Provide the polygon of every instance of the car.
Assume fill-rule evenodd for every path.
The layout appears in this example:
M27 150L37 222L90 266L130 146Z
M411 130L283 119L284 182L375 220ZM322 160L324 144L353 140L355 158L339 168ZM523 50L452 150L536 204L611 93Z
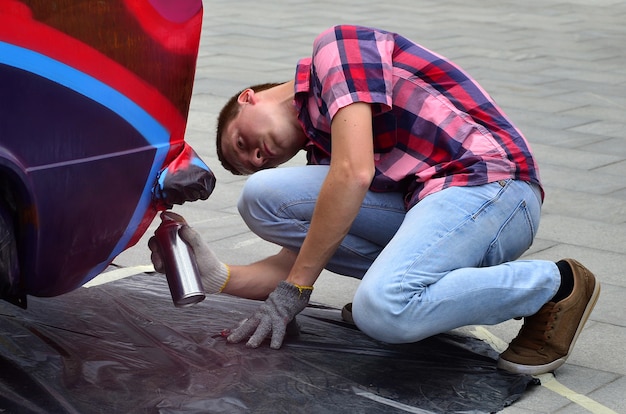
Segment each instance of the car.
M1 0L0 5L0 298L25 308L28 296L49 297L60 295L78 288L102 272L116 256L136 243L146 231L158 212L186 202L208 198L215 186L215 176L184 139L197 58L203 11L201 0L109 0L97 2L81 0Z

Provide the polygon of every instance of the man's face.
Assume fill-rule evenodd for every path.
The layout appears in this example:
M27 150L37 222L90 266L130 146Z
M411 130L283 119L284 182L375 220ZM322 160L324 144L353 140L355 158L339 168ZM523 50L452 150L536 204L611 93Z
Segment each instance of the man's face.
M243 101L239 113L226 128L221 142L222 152L227 161L243 174L251 174L262 169L273 168L289 160L301 149L304 144L301 131L294 130L290 123L280 117L280 112L270 104L262 102L251 103Z

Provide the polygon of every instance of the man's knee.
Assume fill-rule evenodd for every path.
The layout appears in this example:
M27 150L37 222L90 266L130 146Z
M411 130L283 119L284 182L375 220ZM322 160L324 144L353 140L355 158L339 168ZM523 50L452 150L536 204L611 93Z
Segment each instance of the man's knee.
M266 204L270 199L272 193L271 188L268 182L266 171L259 171L248 178L240 195L237 206L240 214L243 219L249 227L253 226L257 223L262 222L267 219L268 209Z
M402 297L394 295L384 291L385 287L375 288L364 288L360 286L355 295L352 306L352 316L357 327L367 335L377 340L389 343L406 343L418 341L430 336L427 326L419 315L420 303L411 303Z
M380 291L376 293L375 289L359 288L354 297L352 307L352 315L355 323L358 328L367 335L377 340L390 343L402 343L402 339L397 337L396 332L399 328L398 323L398 315L393 311L391 301L384 299Z

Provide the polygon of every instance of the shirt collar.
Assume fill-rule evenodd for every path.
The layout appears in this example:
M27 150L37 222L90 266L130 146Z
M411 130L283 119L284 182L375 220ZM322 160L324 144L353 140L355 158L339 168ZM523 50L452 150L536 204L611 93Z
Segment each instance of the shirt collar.
M307 58L303 58L298 61L296 69L295 82L294 90L296 94L303 92L309 92L310 88L310 80L311 72L312 58L308 57Z

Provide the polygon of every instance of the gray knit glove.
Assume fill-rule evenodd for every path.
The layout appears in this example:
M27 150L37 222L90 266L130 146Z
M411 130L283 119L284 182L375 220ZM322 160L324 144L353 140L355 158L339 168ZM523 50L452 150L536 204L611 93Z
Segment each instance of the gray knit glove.
M231 343L237 343L248 337L250 337L246 345L252 348L257 348L263 341L267 337L271 334L271 339L270 348L275 349L279 349L284 339L287 326L291 320L307 306L313 288L298 286L281 280L277 287L255 313L249 318L243 321L241 325L232 331L226 340Z

